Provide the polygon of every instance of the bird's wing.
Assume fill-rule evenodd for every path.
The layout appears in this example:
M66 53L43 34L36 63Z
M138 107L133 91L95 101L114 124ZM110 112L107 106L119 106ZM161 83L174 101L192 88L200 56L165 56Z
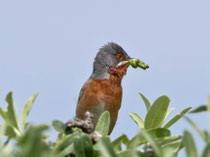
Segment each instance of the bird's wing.
M90 81L88 79L86 82L82 87L80 91L77 104L79 103L81 99L84 92L84 90L86 87L86 85L87 87Z

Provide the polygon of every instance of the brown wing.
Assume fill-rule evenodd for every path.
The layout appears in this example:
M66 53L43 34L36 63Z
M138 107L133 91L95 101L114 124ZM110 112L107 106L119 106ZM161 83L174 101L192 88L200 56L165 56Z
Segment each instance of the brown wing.
M101 108L98 98L98 94L99 92L98 90L94 85L92 82L92 80L88 80L83 86L80 92L80 93L77 106L76 113L76 117L82 119L84 119L84 115L86 111L92 112L94 116L93 120L94 126L96 123L98 118L103 111L104 111L102 106Z

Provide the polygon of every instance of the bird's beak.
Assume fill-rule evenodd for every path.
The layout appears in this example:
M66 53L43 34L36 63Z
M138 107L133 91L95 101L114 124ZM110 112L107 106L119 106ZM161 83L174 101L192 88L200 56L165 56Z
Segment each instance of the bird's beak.
M132 58L128 56L126 60L124 60L117 64L119 65L116 66L121 66L129 63L129 60L132 59Z
M118 66L122 66L129 63L127 60L125 61L121 61L120 64L119 62L117 66L120 67Z

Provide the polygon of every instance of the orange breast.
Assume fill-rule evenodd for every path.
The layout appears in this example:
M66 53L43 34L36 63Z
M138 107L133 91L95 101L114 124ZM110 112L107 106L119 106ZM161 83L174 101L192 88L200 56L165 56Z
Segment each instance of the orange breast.
M122 77L126 72L127 66L125 70L125 68L121 69L118 69L118 71L110 72L110 78L108 79L100 80L96 80L90 79L86 82L81 91L77 106L76 115L77 118L84 119L84 115L86 111L93 113L94 117L94 125L96 124L98 119L101 114L102 113L106 110L110 112L110 127L109 134L111 133L113 129L117 119L118 114L118 110L120 109L122 97L122 92L121 81Z

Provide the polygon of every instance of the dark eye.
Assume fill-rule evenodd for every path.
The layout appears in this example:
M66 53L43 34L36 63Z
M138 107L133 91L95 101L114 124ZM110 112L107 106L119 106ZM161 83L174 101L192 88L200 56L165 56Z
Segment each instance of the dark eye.
M123 60L123 55L121 53L117 53L116 56L116 57L119 61Z

